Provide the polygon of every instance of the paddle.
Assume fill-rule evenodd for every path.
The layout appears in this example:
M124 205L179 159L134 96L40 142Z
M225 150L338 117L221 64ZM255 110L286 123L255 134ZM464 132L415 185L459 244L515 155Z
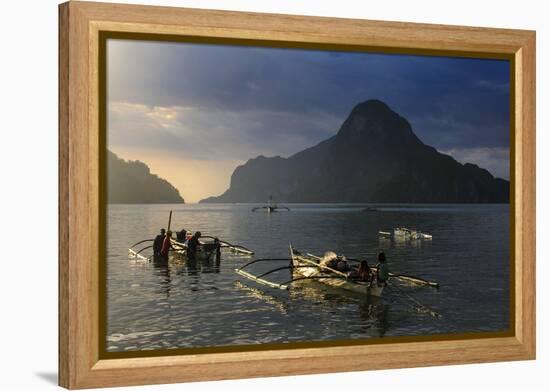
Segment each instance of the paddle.
M167 227L167 231L171 230L170 229L172 217L172 210L170 210L169 214L169 218Z

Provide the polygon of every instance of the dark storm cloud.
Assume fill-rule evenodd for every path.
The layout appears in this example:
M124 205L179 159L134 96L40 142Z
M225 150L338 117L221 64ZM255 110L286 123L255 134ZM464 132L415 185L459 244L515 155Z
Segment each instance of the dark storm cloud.
M117 143L140 142L149 138L158 147L187 150L191 141L206 146L223 142L229 155L245 160L259 153L289 155L331 136L358 102L374 98L385 101L390 107L410 121L414 131L425 143L445 151L491 148L507 148L509 144L509 65L506 61L356 53L344 53L247 47L119 41L110 41L108 48L109 67L108 80L109 103L122 102L145 106L143 116L150 122L147 126L137 118L131 127L120 112L116 115L110 110L110 140ZM167 123L159 123L154 108L173 108L174 114Z

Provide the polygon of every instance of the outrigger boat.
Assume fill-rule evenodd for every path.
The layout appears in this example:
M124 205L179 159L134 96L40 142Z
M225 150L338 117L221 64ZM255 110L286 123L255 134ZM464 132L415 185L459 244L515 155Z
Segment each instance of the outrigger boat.
M259 207L255 207L250 210L253 212L260 211L264 210L268 212L268 214L282 210L289 211L291 210L289 208L284 206L280 206L275 203L274 204L271 196L270 196L267 204Z
M422 239L426 240L430 240L433 238L432 235L415 230L402 227L396 227L393 231L393 237L397 239L404 240L418 240ZM392 236L392 232L382 231L378 231L380 237L389 238Z
M305 278L311 278L329 286L346 290L368 296L373 296L380 297L385 285L379 285L373 278L369 281L362 281L356 278L351 277L347 274L327 266L320 265L321 258L311 254L302 255L290 245L290 250L293 268L294 271ZM372 273L376 270L371 268Z
M254 254L253 251L243 246L229 243L212 236L202 235L197 249L196 258L202 260L207 260L222 249L228 249L233 252L249 256ZM146 239L138 242L131 246L128 250L128 254L130 258L148 262L152 260L154 255L147 257L142 254L143 251L153 248L153 245L148 245L136 251L136 247L141 244L150 242L154 242L154 239ZM182 239L171 238L171 254L177 257L185 257L187 252L186 238L180 238ZM168 225L168 231L170 228L172 212L171 210ZM192 236L192 232L187 231L187 236Z
M275 258L257 259L247 263L239 268L235 269L236 273L248 279L260 284L276 289L289 290L291 286L294 282L306 280L314 280L329 286L340 289L361 294L361 295L378 297L381 296L385 286L379 285L375 278L369 281L363 281L348 274L321 264L322 258L311 254L304 255L290 245L290 259L284 258L279 259ZM260 262L267 262L270 261L290 261L289 265L273 269L258 275L255 275L247 271L243 270L253 264ZM439 283L408 275L390 273L390 279L393 278L410 283L438 288ZM284 269L288 269L295 272L293 278L281 283L270 281L264 278L267 275ZM370 267L371 273L375 276L376 268ZM351 261L358 261L353 259L347 259Z
M201 239L205 238L211 240L207 241L201 240L197 250L196 258L201 260L205 260L209 259L218 251L225 248L233 252L245 255L254 255L253 251L246 248L244 246L236 245L208 236L201 236ZM134 244L128 251L129 257L132 258L143 261L150 261L153 256L147 257L142 254L143 251L152 248L152 244L137 250L135 248L136 246L143 243L155 241L152 239L147 239ZM171 243L172 247L171 252L174 256L185 257L187 250L187 244L172 238Z
M290 211L289 207L279 206L276 204L272 204L274 205L267 205L259 207L252 208L252 210L250 211L254 212L258 211L265 210L269 213L277 212L278 211L283 210Z
M357 293L368 296L381 296L384 287L379 285L374 281L361 281L335 269L325 266L320 263L321 258L311 254L304 255L290 245L290 253L291 257L289 266L277 268L256 276L244 270L243 269L257 262L266 261L270 261L270 259L261 259L250 262L235 270L240 275L260 284L279 289L288 290L293 282L305 280L314 280L329 286ZM262 278L266 275L284 269L289 269L295 272L295 276L291 279L282 283L277 283ZM285 259L271 259L274 260L287 260Z

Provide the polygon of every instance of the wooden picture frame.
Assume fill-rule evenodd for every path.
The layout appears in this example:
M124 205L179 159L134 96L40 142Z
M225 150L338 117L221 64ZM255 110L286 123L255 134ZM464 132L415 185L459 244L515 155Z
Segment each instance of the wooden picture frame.
M70 2L59 5L59 328L59 384L70 389L303 374L531 359L535 359L535 32L530 31L281 15L81 2ZM99 190L101 183L101 116L106 114L100 109L100 36L104 31L139 34L157 34L176 39L186 37L195 40L219 40L282 47L340 48L402 53L497 57L508 57L513 63L511 167L511 247L512 318L513 330L508 336L488 335L477 338L433 338L429 341L398 339L363 345L300 348L254 351L213 352L187 355L104 359L100 354L101 326L100 302L105 298L100 276L100 259L104 239L100 236L102 195Z

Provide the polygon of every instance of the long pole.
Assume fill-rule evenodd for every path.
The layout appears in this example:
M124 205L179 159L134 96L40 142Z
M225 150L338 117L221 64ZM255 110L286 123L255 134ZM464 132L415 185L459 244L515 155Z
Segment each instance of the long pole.
M169 214L169 218L168 222L167 231L171 230L170 229L172 216L172 210L170 210Z

